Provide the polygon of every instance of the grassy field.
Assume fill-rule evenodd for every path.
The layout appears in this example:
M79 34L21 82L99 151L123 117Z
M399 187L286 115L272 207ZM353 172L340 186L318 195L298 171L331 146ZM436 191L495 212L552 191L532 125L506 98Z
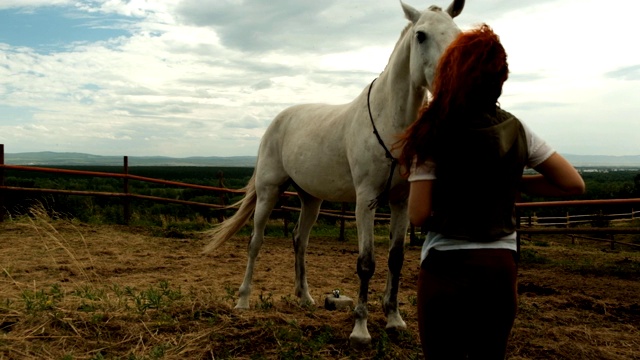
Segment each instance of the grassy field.
M321 229L312 235L307 256L309 282L316 306L300 306L293 294L293 252L290 240L274 232L268 234L255 270L251 310L237 311L233 309L237 289L245 272L247 235L239 235L211 256L199 254L205 242L200 232L184 230L167 234L147 228L110 225L88 225L75 221L51 219L45 212L34 211L31 217L18 217L0 224L0 359L422 359L417 334L415 286L419 264L419 248L407 246L399 296L401 312L408 325L407 331L386 333L381 301L386 275L386 235L379 235L376 241L376 259L379 265L371 284L369 329L373 338L371 348L358 350L350 348L348 338L354 322L350 311L329 311L322 307L325 296L335 289L350 297L357 298L358 279L356 273L357 244L353 237L342 243ZM539 236L523 241L519 280L519 312L509 346L509 359L640 359L640 251L619 245L614 251L606 244L583 241L572 245L567 238ZM629 237L626 241L638 243L638 238Z

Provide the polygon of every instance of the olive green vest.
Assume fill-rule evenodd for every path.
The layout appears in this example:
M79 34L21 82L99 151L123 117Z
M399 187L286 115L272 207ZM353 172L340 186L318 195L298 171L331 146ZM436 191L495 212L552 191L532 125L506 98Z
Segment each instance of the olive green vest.
M473 121L471 127L464 129L456 129L440 143L440 156L436 157L436 178L432 203L433 215L427 224L427 228L451 238L480 242L488 242L512 233L516 230L515 203L528 154L526 135L523 126L516 117L497 107L495 115L485 115Z

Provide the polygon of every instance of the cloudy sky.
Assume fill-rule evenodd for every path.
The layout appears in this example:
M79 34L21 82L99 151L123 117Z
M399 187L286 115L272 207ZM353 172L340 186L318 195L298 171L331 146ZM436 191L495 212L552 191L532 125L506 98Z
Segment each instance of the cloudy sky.
M81 152L102 155L231 156L256 154L260 138L273 117L286 106L304 102L348 103L382 71L406 22L398 0L48 0L0 0L0 140L8 153L40 151ZM456 21L463 30L485 21L501 36L509 56L511 74L501 99L502 106L518 116L562 153L588 155L640 155L640 51L637 22L640 0L467 0L466 8ZM405 1L420 10L434 4L446 7L449 0Z

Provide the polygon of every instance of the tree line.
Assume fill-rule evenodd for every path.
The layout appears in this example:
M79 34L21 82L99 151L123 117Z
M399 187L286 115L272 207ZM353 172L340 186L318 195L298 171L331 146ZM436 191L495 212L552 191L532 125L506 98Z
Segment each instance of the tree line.
M122 223L122 199L116 198L54 194L47 194L19 191L21 192L5 192L4 197L5 210L12 216L28 213L30 207L38 202L58 214L75 218L83 222ZM146 177L194 184L237 189L244 187L254 172L252 167L217 167L145 166L128 168L130 174ZM105 192L118 193L123 191L123 180L107 178L10 170L5 170L5 185L16 187ZM580 170L587 186L586 193L573 199L579 200L640 198L640 172L636 169L601 169L594 171ZM133 198L132 205L134 220L142 224L157 224L167 217L185 219L193 219L197 217L208 219L220 217L219 210L173 204L157 203ZM227 194L223 195L206 190L181 188L160 184L138 181L129 181L129 191L136 194L214 204L230 204L239 200L241 195ZM122 173L122 166L66 166L58 168L101 172ZM602 209L567 209L548 208L536 210L539 216L554 216L569 211L573 212L598 211ZM522 195L521 202L533 202L559 200ZM322 208L331 209L341 209L341 204L324 203ZM289 198L285 200L289 206L299 205L297 198ZM623 208L608 208L606 212L629 211L629 207ZM349 204L346 210L353 210L353 204ZM527 210L522 214L526 216L533 210ZM389 211L384 206L379 212ZM229 216L232 210L222 215Z

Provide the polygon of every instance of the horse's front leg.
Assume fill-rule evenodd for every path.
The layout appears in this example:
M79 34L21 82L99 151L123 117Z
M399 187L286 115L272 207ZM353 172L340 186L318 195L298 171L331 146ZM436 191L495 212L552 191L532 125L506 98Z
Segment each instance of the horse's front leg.
M361 200L370 198L359 196L356 205L356 219L358 235L359 251L359 255L357 261L357 271L360 281L360 285L358 297L358 302L354 310L355 318L355 325L350 337L350 342L352 346L356 347L371 344L371 337L367 328L368 309L367 308L369 285L370 280L375 271L374 242L373 230L375 211L368 208L368 200Z
M404 243L408 225L407 204L406 200L390 204L391 213L390 232L390 241L388 259L388 271L387 282L383 302L383 307L387 320L386 329L406 329L406 324L399 313L397 296L399 287L399 282L404 260Z

